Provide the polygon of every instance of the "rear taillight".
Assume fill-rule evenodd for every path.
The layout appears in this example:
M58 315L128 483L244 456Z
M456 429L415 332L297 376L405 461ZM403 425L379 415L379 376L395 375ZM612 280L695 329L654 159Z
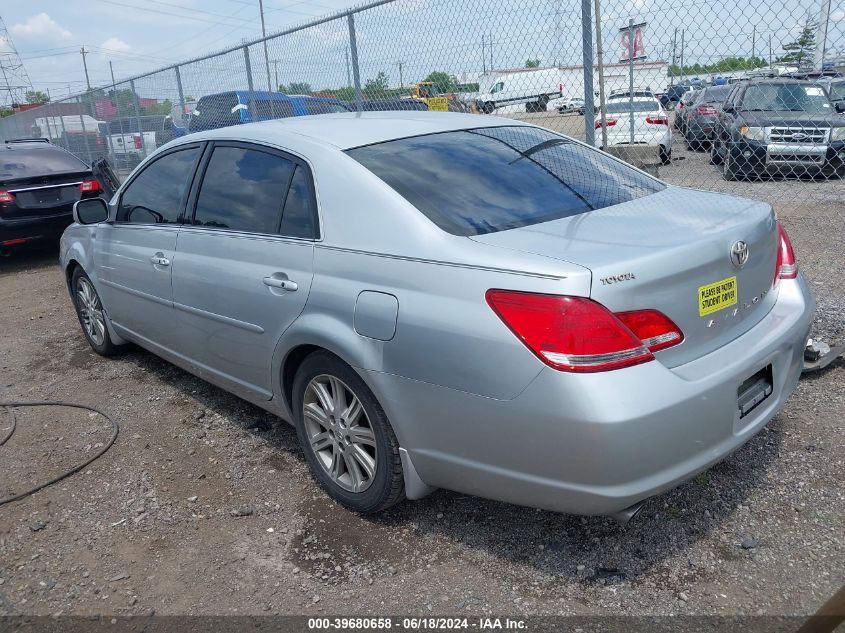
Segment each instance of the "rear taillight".
M650 117L646 117L646 124L663 125L668 125L668 118L660 116L654 117L648 116Z
M526 346L546 364L558 370L570 372L597 372L617 369L651 361L654 357L641 340L615 315L600 304L588 298L528 293L505 290L491 289L486 294L487 302L498 316Z
M701 105L697 107L696 111L699 116L714 116L718 114L716 109L712 107L704 105Z
M105 145L105 141L103 137L97 134L95 144L98 146L103 146Z
M97 180L87 180L80 183L80 193L87 193L98 192L102 190L100 184Z
M0 204L6 203L10 203L15 201L15 195L7 191L0 190Z
M142 139L140 135L133 135L133 140L135 149L142 149Z
M681 343L685 337L677 325L663 313L652 309L643 310L615 313L616 317L629 328L634 335L653 353Z
M611 127L616 125L617 121L616 119L607 119L606 122L607 127ZM596 121L594 128L598 129L602 127L601 121Z
M798 271L798 267L792 245L789 237L782 225L778 222L778 247L775 274L773 284L777 284L780 279L793 279L797 277Z

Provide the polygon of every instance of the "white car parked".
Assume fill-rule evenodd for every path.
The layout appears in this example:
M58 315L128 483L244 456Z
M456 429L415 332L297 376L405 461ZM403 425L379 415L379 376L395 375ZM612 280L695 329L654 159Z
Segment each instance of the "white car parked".
M632 104L627 94L623 95L612 95L606 103L607 146L631 143L631 121L633 117L633 144L657 145L662 164L668 164L671 160L672 135L668 114L657 99L636 97ZM604 147L601 118L597 114L595 126L596 130L595 143L597 147Z

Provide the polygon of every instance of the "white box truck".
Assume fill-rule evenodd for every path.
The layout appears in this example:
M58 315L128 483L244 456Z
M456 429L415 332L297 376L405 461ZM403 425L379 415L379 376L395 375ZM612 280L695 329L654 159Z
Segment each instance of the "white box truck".
M479 110L489 114L502 107L525 104L525 112L545 112L549 101L562 96L562 78L559 68L546 68L544 69L519 69L495 72L482 77L482 88L475 98L476 105Z

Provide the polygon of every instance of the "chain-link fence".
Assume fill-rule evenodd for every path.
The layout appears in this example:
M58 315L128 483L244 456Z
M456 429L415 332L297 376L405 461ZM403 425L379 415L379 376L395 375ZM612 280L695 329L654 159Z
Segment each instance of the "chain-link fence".
M844 1L754 0L748 3L690 0L572 0L563 3L541 0L483 3L472 0L384 0L335 14L268 37L3 118L0 123L1 138L46 137L89 163L105 157L121 178L161 144L194 131L275 118L346 111L425 109L491 114L531 122L611 151L675 184L748 193L774 203L845 200L845 85L845 6Z

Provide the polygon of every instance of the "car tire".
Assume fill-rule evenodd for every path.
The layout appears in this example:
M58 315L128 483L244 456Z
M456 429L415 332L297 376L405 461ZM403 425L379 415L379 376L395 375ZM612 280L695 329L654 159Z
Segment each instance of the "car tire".
M723 160L721 155L719 152L719 147L721 144L717 137L714 137L711 142L710 149L710 163L714 165L721 165Z
M384 510L405 499L404 480L398 442L388 418L374 395L354 369L332 354L321 351L309 355L299 367L293 383L292 404L298 438L313 477L329 496L351 510L362 513L372 513Z
M120 352L122 347L114 343L110 335L106 322L106 315L99 295L90 279L81 267L77 267L72 274L71 285L73 303L84 335L92 349L98 354L105 357L113 356Z
M491 102L487 102L483 104L482 109L483 113L488 115L493 113L495 109L495 105Z

